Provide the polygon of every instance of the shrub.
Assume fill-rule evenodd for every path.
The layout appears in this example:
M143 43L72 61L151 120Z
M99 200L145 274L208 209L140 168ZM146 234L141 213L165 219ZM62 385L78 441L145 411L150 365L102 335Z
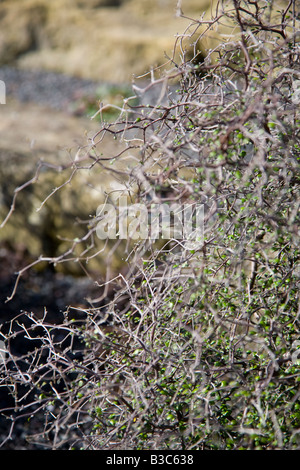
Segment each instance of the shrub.
M290 1L284 10L276 12L274 2L254 1L219 2L215 20L208 24L206 33L227 18L235 25L235 35L212 51L201 61L197 61L201 36L196 35L204 20L194 20L189 31L175 44L182 49L182 63L170 61L165 70L154 71L148 87L133 86L140 99L138 106L128 98L117 122L103 123L91 146L95 156L105 135L112 134L123 143L125 149L113 158L121 162L135 152L135 163L122 170L134 199L151 210L151 204L204 204L203 237L191 244L188 239L172 237L152 243L151 239L132 240L127 254L128 270L126 276L119 274L120 287L110 302L100 307L82 310L82 321L73 321L68 312L65 323L54 327L29 315L20 333L39 340L39 354L35 349L22 358L10 357L5 361L11 372L1 378L3 384L23 384L26 394L34 391L37 397L28 408L32 417L42 408L47 416L40 436L48 436L53 447L67 444L71 447L111 449L298 449L300 425L299 393L299 258L298 207L300 142L299 137L299 22L294 1ZM186 60L185 45L187 36L194 40L192 58ZM96 157L92 165L104 165L102 157ZM4 339L8 349L12 337L7 333ZM47 356L47 362L41 365L42 356ZM158 100L152 100L158 89Z

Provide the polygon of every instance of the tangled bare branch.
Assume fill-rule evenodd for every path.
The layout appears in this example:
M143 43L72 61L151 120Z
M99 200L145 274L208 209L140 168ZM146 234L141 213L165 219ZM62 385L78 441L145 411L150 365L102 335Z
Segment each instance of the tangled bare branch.
M181 52L181 63L175 63L175 52L165 69L152 70L148 84L142 79L133 86L135 95L126 99L116 122L102 122L99 130L70 164L71 177L85 168L115 182L106 190L103 207L88 220L86 235L70 242L70 249L56 257L46 258L52 263L93 258L108 248L108 265L112 255L122 256L126 271L114 272L99 284L99 298L90 300L90 308L69 307L63 324L55 325L26 312L1 329L6 356L1 365L1 387L7 387L13 398L13 405L1 411L11 423L7 436L9 440L17 420L29 417L37 422L34 443L52 448L151 449L299 449L299 334L299 160L300 156L299 123L299 14L295 0L290 0L278 14L274 2L235 0L231 2L220 1L211 20L194 20L175 45ZM206 35L227 20L234 25L234 35L203 56L200 46L203 26ZM194 209L201 206L204 211L198 238L189 239L176 223L187 207ZM98 239L107 203L118 218L113 239ZM102 142L113 137L116 142L116 154L102 156ZM127 204L126 227L135 222L134 229L121 239L123 207L120 201ZM20 335L29 342L27 353L14 352L14 345ZM148 221L158 213L159 238L148 231ZM163 207L170 207L171 221L165 232ZM146 236L143 236L141 212L145 209L147 215ZM112 285L117 286L109 298L100 290ZM140 213L130 213L130 206L139 204ZM195 224L195 212L191 212L191 225ZM29 183L38 183L38 173ZM65 182L53 192L65 189Z

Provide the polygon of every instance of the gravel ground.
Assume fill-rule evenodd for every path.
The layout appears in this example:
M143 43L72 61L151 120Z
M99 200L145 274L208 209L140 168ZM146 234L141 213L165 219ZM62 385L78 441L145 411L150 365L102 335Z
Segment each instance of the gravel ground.
M21 102L31 102L43 105L58 110L67 110L69 105L75 100L83 97L95 95L97 89L102 83L68 76L63 74L45 71L27 70L19 69L8 66L4 66L0 68L0 80L4 81L6 88L6 97L10 96Z

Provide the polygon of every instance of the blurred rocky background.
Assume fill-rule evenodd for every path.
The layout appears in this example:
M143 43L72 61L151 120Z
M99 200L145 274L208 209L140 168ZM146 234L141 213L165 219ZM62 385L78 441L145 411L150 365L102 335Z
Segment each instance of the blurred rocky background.
M25 69L45 69L84 78L122 83L131 81L132 76L148 72L150 67L160 65L166 61L165 53L172 55L175 35L183 33L190 20L176 16L178 0L93 0L53 0L49 3L45 0L5 0L0 3L0 65L13 64ZM181 5L185 15L197 19L204 10L210 10L210 0L184 0Z
M110 183L105 175L100 175L93 169L94 182L90 180L92 171L80 171L72 180L72 184L55 194L38 210L48 194L70 177L70 169L60 172L50 166L68 166L80 147L86 145L88 137L95 134L99 128L99 121L90 119L99 100L120 105L124 96L132 95L131 83L134 77L147 73L151 68L164 64L172 55L177 34L182 34L193 18L200 17L204 10L210 11L210 0L151 0L51 0L1 0L0 5L0 78L6 85L6 104L0 104L0 226L0 242L5 244L3 259L8 259L6 251L9 247L14 251L22 249L35 259L40 255L53 256L64 252L65 245L61 238L68 240L82 235L82 226L74 223L75 217L84 219L94 213L102 201L103 187ZM15 210L7 222L3 224L12 204L15 190L37 176L36 181L17 194ZM109 138L102 142L101 152L105 155L114 154L117 143ZM105 270L100 256L90 261L90 266L103 274ZM37 165L41 160L49 164L36 175ZM179 3L187 18L178 17ZM66 271L82 271L69 265ZM56 269L64 269L59 264Z

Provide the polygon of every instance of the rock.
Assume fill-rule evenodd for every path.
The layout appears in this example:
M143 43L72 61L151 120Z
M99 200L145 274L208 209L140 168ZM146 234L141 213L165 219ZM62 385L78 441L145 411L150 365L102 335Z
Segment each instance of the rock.
M22 8L20 10L20 2L14 2L2 2L1 6L0 51L2 64L10 63L15 60L23 54L31 50L34 50L43 44L43 29L46 23L47 11L47 5L32 1L23 2Z
M5 0L1 2L0 29L0 65L13 63L23 68L45 69L62 72L84 78L110 81L116 83L130 82L133 76L146 73L152 67L166 62L165 52L172 55L176 34L184 31L190 20L176 17L175 13L177 1L173 0L102 0L53 0L49 3L45 0ZM187 0L183 2L185 14L199 16L205 8L209 8L210 1Z

